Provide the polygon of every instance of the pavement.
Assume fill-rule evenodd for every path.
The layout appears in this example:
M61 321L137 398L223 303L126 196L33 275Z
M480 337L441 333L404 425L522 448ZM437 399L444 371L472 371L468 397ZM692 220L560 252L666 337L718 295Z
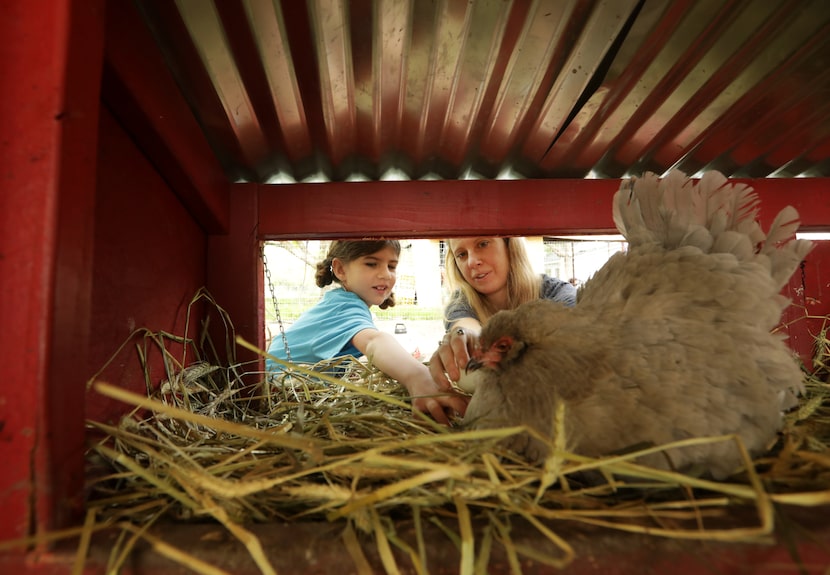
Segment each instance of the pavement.
M379 330L394 334L403 347L415 355L416 351L420 353L420 357L415 356L422 361L428 361L431 356L437 348L440 341L444 334L443 322L439 320L411 320L397 319L391 320L375 321ZM396 324L403 324L406 328L406 333L395 334Z

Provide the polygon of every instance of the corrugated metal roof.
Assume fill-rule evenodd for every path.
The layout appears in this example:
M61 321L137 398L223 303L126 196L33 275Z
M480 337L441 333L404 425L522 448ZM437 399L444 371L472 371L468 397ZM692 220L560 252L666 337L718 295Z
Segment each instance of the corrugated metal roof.
M691 174L715 168L735 177L795 176L830 177L830 13L824 0L351 0L135 0L216 155L231 180L259 182L401 178L618 177L648 169L659 173L676 166Z

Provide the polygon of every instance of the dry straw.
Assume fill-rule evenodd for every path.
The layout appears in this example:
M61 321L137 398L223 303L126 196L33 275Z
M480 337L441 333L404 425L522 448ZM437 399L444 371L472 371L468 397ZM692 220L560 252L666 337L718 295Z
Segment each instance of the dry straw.
M576 556L567 536L554 527L574 523L670 538L718 541L769 541L773 533L775 504L814 506L830 503L830 388L827 381L830 363L826 328L818 335L815 371L806 377L807 393L789 417L780 441L764 456L752 462L736 437L700 438L671 444L671 448L716 441L735 441L745 455L745 467L728 481L717 482L644 467L635 461L640 454L670 447L661 446L596 460L565 452L556 444L544 466L531 466L498 446L500 440L525 428L479 431L446 428L411 413L405 390L371 366L349 357L313 367L285 364L285 372L251 386L241 383L242 365L220 366L203 359L211 344L203 337L201 347L187 337L146 333L146 339L163 351L170 374L159 386L147 380L148 395L137 395L99 381L92 384L98 392L136 407L117 427L89 421L90 436L97 438L89 451L89 516L85 527L60 536L85 534L77 555L83 558L91 532L116 528L123 534L110 559L110 572L117 572L140 539L158 552L198 573L222 573L181 549L174 549L152 534L156 521L215 520L243 544L262 574L276 573L251 525L275 521L328 521L342 524L342 542L358 573L372 573L366 540L386 573L397 573L405 561L406 570L429 573L424 525L438 526L456 545L458 573L485 573L492 551L499 546L513 573L528 561L561 569ZM519 520L531 525L546 544L532 547L512 539L511 526ZM414 525L415 539L407 542L394 528L402 520ZM586 471L599 471L606 480L586 484L580 480ZM167 350L170 343L185 344L185 358L173 357ZM199 295L220 311L231 334L230 318L202 291ZM238 339L240 346L257 349Z

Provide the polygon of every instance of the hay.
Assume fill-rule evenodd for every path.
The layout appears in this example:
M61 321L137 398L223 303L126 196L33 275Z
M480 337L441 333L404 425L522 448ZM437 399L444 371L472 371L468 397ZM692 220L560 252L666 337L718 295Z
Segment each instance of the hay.
M394 548L408 558L417 573L428 573L423 528L425 522L437 526L457 544L459 573L485 572L493 546L500 545L514 574L527 560L559 569L571 563L576 551L555 526L572 523L676 539L718 541L771 541L777 504L815 506L830 503L830 396L827 330L818 335L815 370L804 377L808 391L788 417L780 441L765 455L752 462L737 437L699 438L600 459L583 457L554 446L545 466L532 466L498 446L500 439L526 430L522 427L482 431L451 430L411 413L406 391L375 368L349 357L308 368L285 363L287 371L269 381L243 384L240 366L220 366L203 360L192 339L160 333L147 335L162 350L171 369L168 378L144 397L97 381L95 391L136 407L117 427L89 421L90 436L98 438L89 450L89 510L81 556L93 530L120 529L123 536L112 552L110 569L117 572L139 540L147 541L155 551L199 573L223 572L155 538L151 530L157 521L215 520L244 545L262 573L276 573L250 525L276 521L323 521L342 523L342 542L359 574L372 572L364 547L368 536L387 574L398 572ZM745 455L745 469L728 481L716 482L635 464L635 458L648 452L714 441L735 441ZM528 522L556 551L553 555L511 539L511 524L519 519ZM415 527L416 541L405 541L395 532L395 521L410 520ZM184 343L192 363L168 355L169 342ZM583 481L588 471L599 471L605 482ZM734 517L734 509L753 510L748 521Z

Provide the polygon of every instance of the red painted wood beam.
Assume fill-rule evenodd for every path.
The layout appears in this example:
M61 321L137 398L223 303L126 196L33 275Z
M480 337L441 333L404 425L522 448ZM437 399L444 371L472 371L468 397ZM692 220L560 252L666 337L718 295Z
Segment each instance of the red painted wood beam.
M93 219L95 203L99 94L104 31L104 0L6 0L3 5L0 32L4 45L0 63L3 91L0 100L0 254L0 461L4 462L0 483L0 539L14 538L61 526L73 518L83 505L85 361L89 338L92 272Z
M830 232L830 178L761 178L757 179L733 179L729 181L745 183L755 189L761 201L760 221L765 230L777 213L787 205L791 205L797 209L800 215L801 222L800 231L821 232Z
M271 185L258 185L259 201L259 237L266 240L346 238L373 235L413 238L435 238L476 234L517 235L533 236L542 235L616 233L611 214L611 200L619 185L619 180L546 179L497 181L491 180L378 182ZM765 227L782 207L792 203L801 213L803 230L830 231L830 179L770 179L736 180L753 186L761 198L761 220Z
M264 300L263 269L260 256L260 243L256 234L258 206L257 201L257 188L255 184L241 184L234 187L231 199L231 215L229 233L224 235L213 235L208 237L206 288L228 315L234 323L234 332L260 348L264 348ZM227 359L244 363L246 372L262 371L262 357L239 347L233 352L237 355ZM227 338L220 318L211 318L211 336L214 342L224 342Z
M199 225L208 233L226 233L229 223L229 204L228 181L196 120L165 63L163 57L133 2L112 1L107 3L106 46L102 98L143 152L167 181Z
M479 181L448 181L364 182L259 186L260 223L259 232L262 239L328 238L378 235L419 238L472 234L537 235L572 230L576 233L613 230L609 200L618 183L600 180L543 180Z

